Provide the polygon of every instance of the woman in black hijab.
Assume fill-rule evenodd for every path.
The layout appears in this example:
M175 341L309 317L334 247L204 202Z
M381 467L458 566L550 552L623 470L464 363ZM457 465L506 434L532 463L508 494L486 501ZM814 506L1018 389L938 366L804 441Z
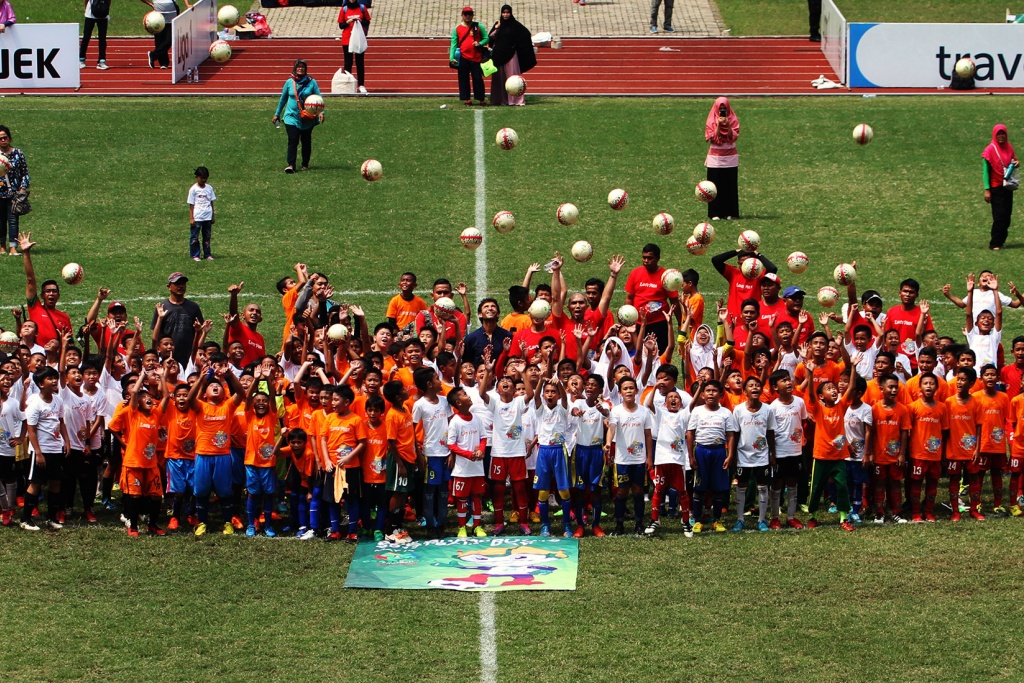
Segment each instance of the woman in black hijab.
M525 102L525 95L510 96L506 93L505 82L510 76L519 75L528 71L536 65L536 59L533 49L530 31L513 17L511 5L502 5L500 18L489 31L493 63L499 70L492 76L491 105L503 105L522 106Z

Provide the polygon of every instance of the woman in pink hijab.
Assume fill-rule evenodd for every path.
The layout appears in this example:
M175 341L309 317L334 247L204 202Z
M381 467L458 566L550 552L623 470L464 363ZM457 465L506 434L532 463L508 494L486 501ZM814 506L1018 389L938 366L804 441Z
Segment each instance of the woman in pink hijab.
M993 219L989 249L1000 250L1006 239L1011 219L1013 200L1013 189L1004 185L1004 180L1018 164L1013 147L1008 142L1007 128L1002 123L993 127L992 141L983 152L983 176L985 184L984 200L991 205Z
M739 217L738 201L738 158L736 143L740 129L739 121L726 97L719 97L714 103L706 120L705 136L710 145L705 164L707 171L707 179L717 186L717 198L708 204L708 215L710 219L715 220L720 218L731 219Z

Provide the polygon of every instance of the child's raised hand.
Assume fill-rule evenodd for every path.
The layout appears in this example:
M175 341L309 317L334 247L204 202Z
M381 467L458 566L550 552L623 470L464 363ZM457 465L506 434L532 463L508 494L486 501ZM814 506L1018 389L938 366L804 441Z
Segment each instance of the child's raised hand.
M922 300L920 304L920 308L923 315L928 315L930 308L930 303L926 300Z

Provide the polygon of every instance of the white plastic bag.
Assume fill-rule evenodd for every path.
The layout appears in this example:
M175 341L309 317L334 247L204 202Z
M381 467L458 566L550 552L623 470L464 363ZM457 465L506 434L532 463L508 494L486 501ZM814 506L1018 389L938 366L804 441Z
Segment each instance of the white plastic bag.
M349 46L349 52L356 54L363 54L367 49L367 39L360 20L356 20L352 25Z
M332 79L331 90L332 94L355 94L357 91L357 82L356 78L342 68L339 68Z

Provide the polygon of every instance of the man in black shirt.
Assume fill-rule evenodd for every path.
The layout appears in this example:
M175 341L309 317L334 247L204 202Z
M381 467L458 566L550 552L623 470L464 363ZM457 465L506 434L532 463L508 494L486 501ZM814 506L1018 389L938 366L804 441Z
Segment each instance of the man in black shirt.
M194 337L196 333L195 322L204 323L204 317L198 304L185 298L188 279L182 272L174 272L168 278L169 297L157 305L152 324L154 348L161 337L170 336L174 342L173 358L185 369L191 357Z

